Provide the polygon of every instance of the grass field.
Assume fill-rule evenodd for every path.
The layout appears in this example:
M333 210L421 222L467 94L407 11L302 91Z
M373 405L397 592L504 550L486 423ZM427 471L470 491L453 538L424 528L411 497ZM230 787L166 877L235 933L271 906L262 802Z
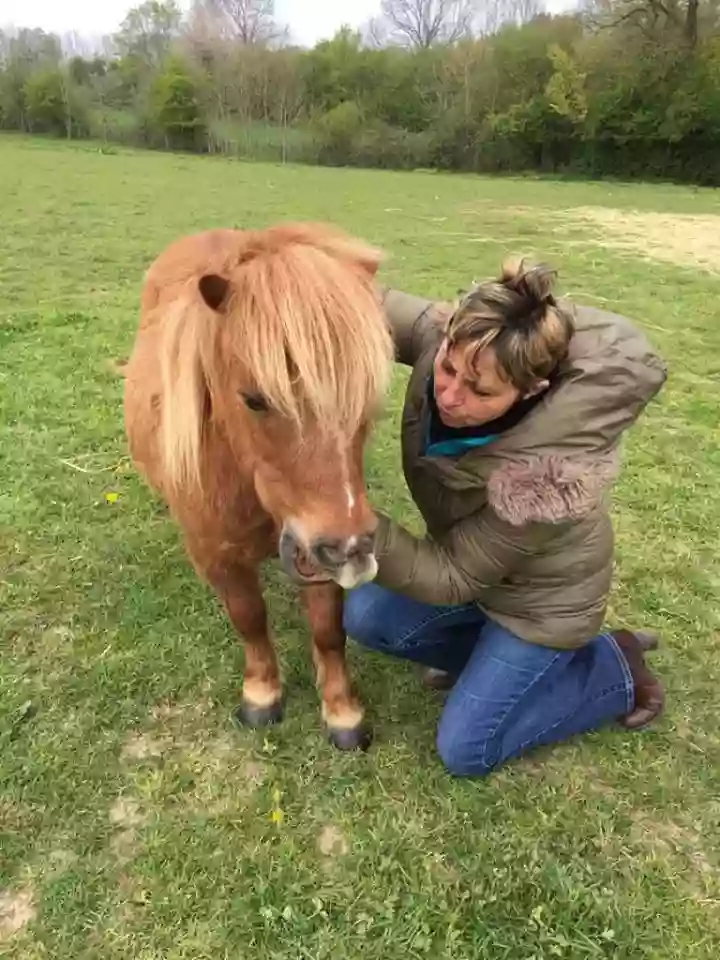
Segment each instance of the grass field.
M717 542L720 525L720 258L715 262L720 206L718 193L676 188L295 168L125 151L105 155L92 148L3 137L0 141L0 847L0 954L15 960L222 960L340 960L616 958L716 958L720 941L720 563ZM667 684L668 710L661 723L638 735L610 728L511 764L484 781L455 780L444 773L433 748L440 699L420 688L411 667L351 649L351 663L375 729L375 745L365 756L334 753L322 736L304 623L291 591L273 568L267 576L290 700L285 723L267 732L238 731L228 720L237 700L243 655L216 602L191 572L169 519L129 468L124 446L120 384L110 369L133 341L142 273L161 247L179 234L214 225L259 225L290 217L332 219L389 252L382 279L420 294L442 297L495 270L508 251L541 255L558 265L565 293L637 317L671 365L669 385L627 441L624 473L614 495L618 550L611 620L656 627L665 640L654 661ZM397 416L387 418L373 442L368 466L373 502L420 530L399 471ZM707 230L704 268L692 267L683 238ZM404 375L398 371L392 413L399 409ZM632 243L622 231L623 217L635 224ZM641 223L647 224L649 258L643 252Z

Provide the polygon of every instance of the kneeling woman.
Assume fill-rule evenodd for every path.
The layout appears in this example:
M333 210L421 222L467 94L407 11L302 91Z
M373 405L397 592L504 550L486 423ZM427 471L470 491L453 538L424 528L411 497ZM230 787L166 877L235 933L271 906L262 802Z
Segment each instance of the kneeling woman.
M663 709L663 688L645 664L645 651L655 644L650 635L628 630L602 631L613 564L613 534L605 498L616 472L620 438L666 381L667 370L642 333L624 318L590 308L563 305L552 296L552 271L509 263L498 281L481 284L465 297L448 320L439 305L394 290L384 300L400 361L412 367L402 422L402 451L406 482L428 528L423 540L382 516L376 539L379 571L376 581L346 595L345 624L348 634L362 645L425 665L428 684L451 687L438 728L437 749L448 770L457 775L482 775L536 746L556 742L617 719L629 729L646 725Z

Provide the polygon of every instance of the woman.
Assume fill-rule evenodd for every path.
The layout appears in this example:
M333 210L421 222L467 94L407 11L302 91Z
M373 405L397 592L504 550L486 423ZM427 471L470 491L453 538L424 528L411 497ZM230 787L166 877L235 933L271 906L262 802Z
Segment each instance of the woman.
M377 534L377 580L352 592L346 597L345 624L348 634L364 646L423 664L429 685L451 687L439 724L436 746L445 765L455 775L482 775L526 751L617 720L630 729L644 726L663 710L663 687L646 666L644 653L656 644L652 636L625 630L601 632L612 574L613 536L606 497L616 471L620 438L666 381L667 369L641 332L622 317L587 307L571 308L552 297L552 270L509 262L499 279L473 288L446 321L441 306L393 290L386 293L385 302L399 361L412 367L402 422L403 466L409 489L426 522L427 536L421 540L382 515Z

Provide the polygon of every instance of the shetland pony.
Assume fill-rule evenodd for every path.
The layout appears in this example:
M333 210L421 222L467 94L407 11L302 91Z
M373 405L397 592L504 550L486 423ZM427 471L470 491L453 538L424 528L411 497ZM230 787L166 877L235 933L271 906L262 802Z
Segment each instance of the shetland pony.
M148 269L141 295L141 314L133 351L125 370L125 422L131 457L140 474L164 499L183 533L186 550L198 576L215 591L245 646L242 700L235 716L253 727L280 720L283 712L281 681L259 580L259 566L277 554L285 571L302 587L323 714L330 741L341 749L365 748L371 739L346 666L341 591L371 580L378 571L372 548L376 521L367 499L362 462L364 445L389 379L394 349L374 282L381 255L358 241L322 224L286 224L259 231L219 229L181 238L163 251Z

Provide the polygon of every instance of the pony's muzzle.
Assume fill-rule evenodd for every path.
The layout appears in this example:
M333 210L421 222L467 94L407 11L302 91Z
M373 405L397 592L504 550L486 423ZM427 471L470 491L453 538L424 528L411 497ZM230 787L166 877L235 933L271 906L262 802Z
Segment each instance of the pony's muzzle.
M374 553L374 536L370 534L335 539L322 537L311 540L309 544L304 543L290 525L286 525L281 535L279 552L282 565L288 575L296 582L303 584L334 581L344 589L350 589L372 580L376 576L378 568Z

